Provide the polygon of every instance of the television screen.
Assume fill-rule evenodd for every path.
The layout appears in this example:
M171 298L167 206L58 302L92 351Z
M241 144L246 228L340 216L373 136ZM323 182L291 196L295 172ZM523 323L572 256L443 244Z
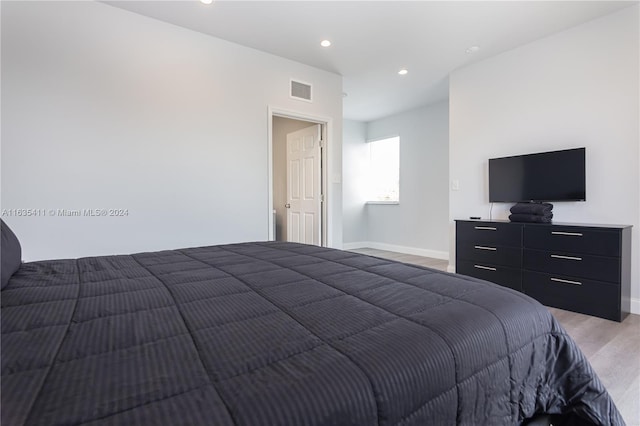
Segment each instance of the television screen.
M585 156L585 148L578 148L565 150L491 159L489 161L489 202L563 201L584 201L586 197Z

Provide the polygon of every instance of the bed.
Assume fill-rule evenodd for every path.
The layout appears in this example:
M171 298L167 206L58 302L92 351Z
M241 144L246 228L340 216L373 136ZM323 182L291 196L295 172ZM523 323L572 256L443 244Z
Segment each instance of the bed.
M480 280L339 250L282 242L245 243L136 254L10 264L15 249L3 223L3 254L2 325L1 417L3 425L161 425L520 425L542 413L557 415L555 424L624 425L612 400L576 345L544 307L526 295Z

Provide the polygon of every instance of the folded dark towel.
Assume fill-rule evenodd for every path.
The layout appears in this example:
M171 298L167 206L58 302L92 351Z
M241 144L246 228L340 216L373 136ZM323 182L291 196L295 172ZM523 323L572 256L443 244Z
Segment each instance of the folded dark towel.
M544 215L552 212L553 204L547 203L518 203L510 208L511 213L516 214L527 214Z
M511 214L508 219L513 222L518 222L541 223L551 223L554 214L550 213L546 215L522 214Z
M553 218L553 214L552 211L549 211L542 214L532 213L533 214L527 213L513 213L515 214L531 216L534 216L548 218Z

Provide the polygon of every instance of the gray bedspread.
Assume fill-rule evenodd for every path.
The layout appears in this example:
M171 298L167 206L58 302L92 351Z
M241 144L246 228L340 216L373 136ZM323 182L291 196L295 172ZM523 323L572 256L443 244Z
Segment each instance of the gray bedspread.
M288 243L262 242L126 255L24 263L2 291L2 360L1 425L163 425L517 425L537 413L558 413L566 424L623 425L621 417L582 353L543 306L525 295L488 282L338 250Z

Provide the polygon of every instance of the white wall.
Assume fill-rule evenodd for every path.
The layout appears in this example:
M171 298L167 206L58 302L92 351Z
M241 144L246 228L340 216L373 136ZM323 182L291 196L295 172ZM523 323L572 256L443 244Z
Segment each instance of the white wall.
M342 99L342 80L340 76L96 2L2 2L2 208L72 209L95 208L126 208L128 217L4 217L22 241L25 260L122 253L253 240L268 239L268 106L333 118L330 152L334 174L341 171ZM341 184L335 182L330 189L332 240L341 245ZM295 101L287 95L291 76L314 84L314 103Z
M276 241L287 241L287 230L286 209L284 206L287 202L287 191L286 138L287 134L315 125L314 123L286 118L282 117L274 116L272 130L273 136L272 140L273 148L273 198L274 208L277 214L276 225L276 233L275 237Z
M460 190L450 194L450 252L453 265L455 253L453 219L489 215L487 165L488 158L584 146L586 150L587 186L587 202L554 203L554 221L563 222L633 224L632 269L632 298L636 299L635 312L640 313L640 254L639 95L639 54L638 5L616 13L540 40L454 72L450 78L450 178L460 180ZM506 219L511 204L495 204L492 218Z
M366 142L366 123L358 121L343 120L343 242L347 248L353 243L357 245L368 241L368 218L365 204L367 200L366 194L367 180L369 169L369 151Z
M400 135L400 202L396 205L367 204L365 208L368 242L375 243L376 247L386 247L393 250L441 258L448 258L448 116L448 102L442 102L367 123L365 140L373 140ZM357 204L362 205L363 199L349 201L350 213L344 213L345 235L352 239L362 234L361 230L355 235L345 230L352 227L354 220L362 216L356 211ZM357 155L362 155L354 150L355 139L349 141L350 154L345 150L345 170L358 169L362 166L352 160ZM345 194L354 192L352 185L345 180ZM351 139L345 134L344 139Z

